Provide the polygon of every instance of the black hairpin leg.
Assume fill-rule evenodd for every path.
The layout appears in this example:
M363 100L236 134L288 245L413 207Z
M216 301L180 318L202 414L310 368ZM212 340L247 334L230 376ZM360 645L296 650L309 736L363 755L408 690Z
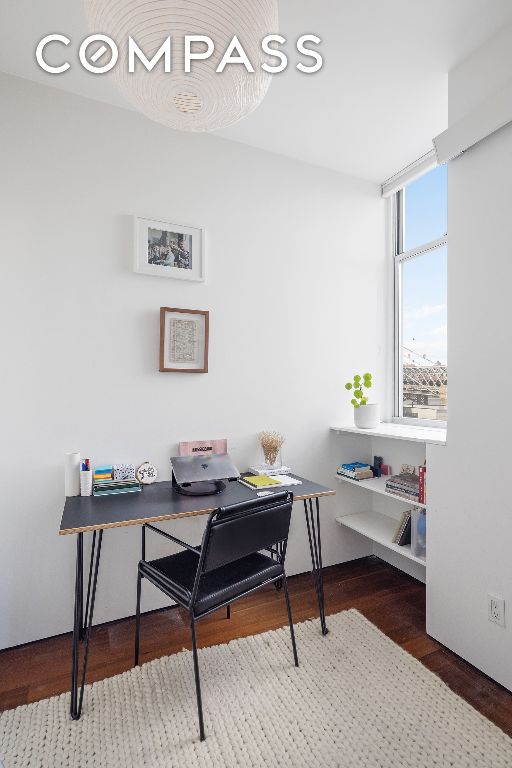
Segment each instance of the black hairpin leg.
M204 742L205 738L203 715L200 682L197 648L195 625L195 619L192 613L190 615L191 625L192 643L194 670L196 693L198 714L199 724L200 740Z
M88 659L89 644L93 618L102 541L103 531L99 530L99 536L94 530L91 553L85 609L84 613L83 596L84 598L83 570L84 560L83 533L77 534L76 570L75 575L75 595L73 641L70 712L72 719L76 720L80 718L82 707ZM80 643L82 639L84 648L82 665L80 687L79 683L79 671Z
M321 539L319 499L315 498L316 506L316 525L312 499L304 499L304 505L312 565L312 572L315 584L320 615L321 630L323 635L328 634L328 629L326 625L325 614L323 585L322 564Z
M295 636L293 624L289 594L286 576L283 576L284 591L286 603L288 618L289 625L291 636L292 646L295 666L298 668L299 664L296 646Z
M277 553L276 559L280 562L284 561L283 560L283 542L278 542L275 546ZM279 579L274 582L275 589L278 590L282 589L283 583L283 579Z

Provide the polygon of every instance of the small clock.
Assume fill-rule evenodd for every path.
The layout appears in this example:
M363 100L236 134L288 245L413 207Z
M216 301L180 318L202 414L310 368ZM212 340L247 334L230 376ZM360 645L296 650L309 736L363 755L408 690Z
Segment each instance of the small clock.
M151 484L157 480L158 475L158 471L156 466L149 461L145 461L137 468L136 475L137 480L141 483L145 485Z

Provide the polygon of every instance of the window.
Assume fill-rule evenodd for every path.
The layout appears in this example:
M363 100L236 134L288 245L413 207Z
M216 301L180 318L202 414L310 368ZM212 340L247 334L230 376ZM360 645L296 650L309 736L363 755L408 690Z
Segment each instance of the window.
M437 167L408 184L394 194L395 248L395 390L394 417L439 424L447 421L447 169L445 165Z

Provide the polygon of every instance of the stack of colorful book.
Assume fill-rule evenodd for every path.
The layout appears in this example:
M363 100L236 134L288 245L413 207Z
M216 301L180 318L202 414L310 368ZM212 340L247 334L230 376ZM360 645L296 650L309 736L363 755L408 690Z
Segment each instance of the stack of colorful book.
M337 474L343 477L346 477L355 480L361 480L373 478L373 472L371 467L369 464L360 462L353 462L340 465L337 470Z
M419 500L419 478L417 474L407 472L403 472L398 475L391 476L386 482L386 490L387 492L408 500L418 502Z
M93 479L93 495L96 496L140 492L142 487L140 483L135 479L113 480L113 466L103 466L95 468Z
M113 480L113 465L107 465L105 466L101 466L95 467L93 478L94 482L98 481L109 480Z

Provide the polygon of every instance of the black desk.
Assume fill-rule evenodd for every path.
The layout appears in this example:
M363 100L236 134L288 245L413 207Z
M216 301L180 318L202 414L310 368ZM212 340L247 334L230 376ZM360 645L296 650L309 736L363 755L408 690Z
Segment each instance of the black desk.
M255 498L257 493L237 482L230 482L222 493L210 496L190 497L177 494L170 481L156 483L144 487L141 493L123 494L99 497L70 497L66 499L59 534L77 534L71 697L71 717L76 720L81 716L88 657L89 642L93 619L102 541L104 530L131 525L140 525L206 514L221 506ZM324 605L319 501L321 497L335 495L335 491L302 478L302 484L286 487L293 492L295 501L303 501L306 519L313 574L319 607L322 634L327 634ZM83 535L91 531L93 535L84 611L84 556ZM79 660L80 640L84 645L81 682L79 687Z

